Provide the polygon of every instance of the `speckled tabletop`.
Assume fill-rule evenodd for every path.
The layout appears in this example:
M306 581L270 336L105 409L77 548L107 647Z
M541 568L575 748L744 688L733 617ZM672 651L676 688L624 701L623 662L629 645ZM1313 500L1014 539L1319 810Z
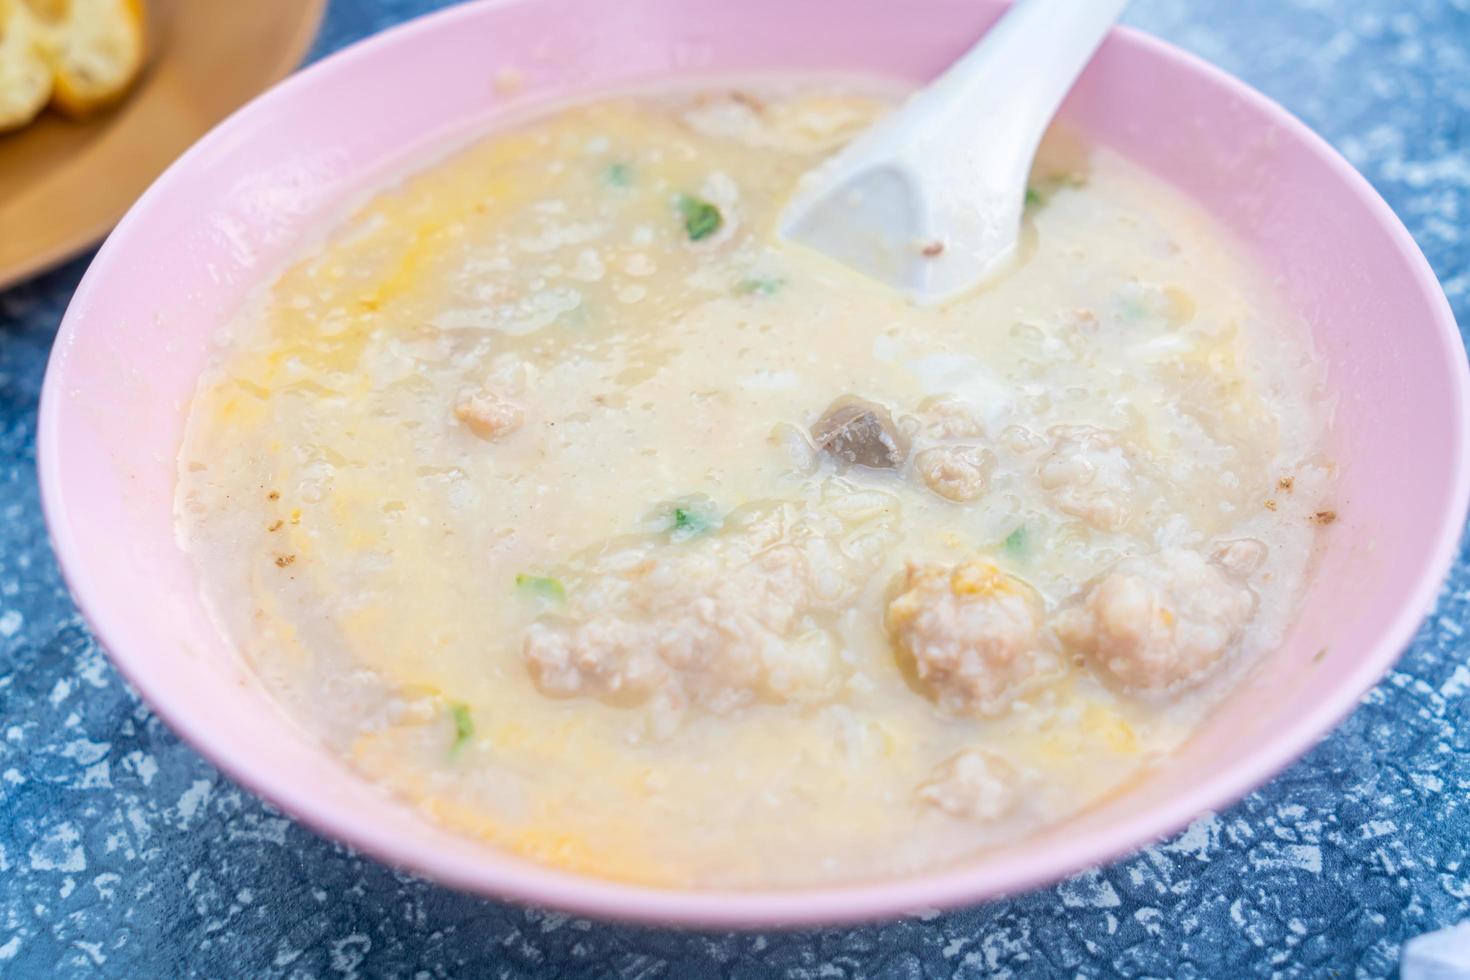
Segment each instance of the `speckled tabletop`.
M80 620L59 578L39 514L34 463L36 407L48 346L85 263L85 258L0 296L0 881L0 976L338 976L897 977L1021 975L1392 975L1404 939L1470 916L1470 643L1470 566L1464 552L1434 612L1399 665L1346 722L1298 764L1227 812L1205 815L1174 840L1050 889L973 909L863 928L763 934L694 934L606 925L462 896L389 869L318 838L231 784L155 719L118 678ZM1129 21L1187 47L1260 87L1324 134L1370 178L1407 223L1440 276L1460 321L1470 323L1470 184L1470 0L1135 0ZM437 4L418 0L333 0L316 57Z

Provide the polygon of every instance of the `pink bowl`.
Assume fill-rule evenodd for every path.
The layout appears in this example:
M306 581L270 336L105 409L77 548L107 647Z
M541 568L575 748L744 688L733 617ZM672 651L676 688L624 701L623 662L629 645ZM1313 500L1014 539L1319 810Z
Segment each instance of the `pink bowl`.
M508 0L486 0L412 22L327 59L266 93L207 135L155 183L109 238L80 286L58 334L41 403L39 447L43 500L56 551L78 605L122 672L172 727L238 781L332 837L458 888L602 916L661 922L738 925L853 920L979 900L1048 882L1135 848L1237 798L1297 757L1349 710L1406 646L1447 570L1466 514L1466 354L1440 287L1408 233L1370 186L1321 140L1272 102L1206 64L1137 32L1115 32L1063 110L1074 123L1185 189L1250 245L1312 324L1339 394L1340 519L1331 531L1302 616L1287 640L1160 774L1059 828L959 866L899 880L789 891L675 892L594 880L530 863L443 831L361 781L300 735L255 682L203 613L192 566L174 543L171 506L182 421L216 326L293 251L322 214L412 158L488 125L509 109L673 74L775 70L858 70L922 80L944 66L996 17L999 0L743 0ZM494 80L508 69L524 76L523 90L497 96Z

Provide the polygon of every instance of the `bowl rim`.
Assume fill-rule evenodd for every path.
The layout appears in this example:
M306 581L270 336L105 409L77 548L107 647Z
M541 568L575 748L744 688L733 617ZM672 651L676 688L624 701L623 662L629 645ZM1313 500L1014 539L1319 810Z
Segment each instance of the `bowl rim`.
M58 460L62 450L59 417L69 350L77 341L77 322L109 280L134 228L206 148L223 140L247 117L269 112L276 103L422 33L437 31L496 9L536 0L476 0L419 16L347 46L278 83L231 114L176 160L129 210L88 268L57 332L42 389L37 430L37 465L43 509L60 571L86 623L117 669L170 729L236 782L325 837L461 891L611 920L686 927L792 927L869 921L986 901L1055 882L1090 867L1109 862L1180 830L1202 815L1232 804L1298 759L1350 712L1407 647L1438 594L1456 555L1470 500L1470 446L1466 436L1470 378L1463 341L1442 286L1414 239L1384 199L1331 145L1274 100L1188 51L1127 26L1116 27L1111 36L1163 59L1175 70L1202 75L1264 116L1321 158L1358 197L1409 264L1416 285L1432 306L1432 335L1451 370L1455 444L1451 492L1436 520L1432 557L1420 570L1403 604L1371 650L1265 748L1230 762L1219 775L1170 798L1142 818L1122 822L1084 840L1062 844L1043 862L987 868L933 870L899 878L797 888L693 890L647 886L597 878L538 864L488 846L484 862L463 863L425 843L393 836L312 794L309 787L279 781L224 731L188 727L178 706L186 692L171 689L161 671L148 669L149 653L112 647L114 615L127 600L97 586L89 570L86 545L74 532Z

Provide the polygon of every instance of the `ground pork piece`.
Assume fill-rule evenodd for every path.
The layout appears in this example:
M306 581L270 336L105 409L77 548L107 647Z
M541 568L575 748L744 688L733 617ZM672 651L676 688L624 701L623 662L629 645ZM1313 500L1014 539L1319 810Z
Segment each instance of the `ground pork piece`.
M1133 460L1108 432L1089 426L1058 426L1050 430L1051 450L1039 463L1037 473L1042 488L1049 492L1055 505L1064 512L1082 519L1100 530L1111 531L1121 529L1129 523L1135 503L1136 487Z
M1067 647L1087 655L1100 671L1123 688L1144 693L1160 693L1201 681L1234 647L1255 610L1255 594L1193 550L1172 549L1154 555L1122 560L1091 586L1081 604L1056 616L1055 633Z
M981 749L967 749L951 757L936 768L932 779L918 789L918 800L957 818L983 822L994 821L1014 810L1019 801L1020 777L1016 769L994 752Z
M493 440L508 434L520 426L524 418L523 410L514 402L491 387L481 387L461 393L454 405L454 416L476 435L484 439Z
M995 715L1006 711L1029 680L1049 667L1050 656L1044 651L1040 632L1042 609L1040 598L1027 584L1003 573L991 562L975 560L953 566L909 564L900 593L887 607L887 627L899 651L911 660L918 678L942 709L957 714Z
M967 502L977 499L987 490L991 473L995 465L995 455L985 448L966 445L933 447L916 454L915 466L927 486L937 494L955 502Z
M640 630L622 620L610 619L590 622L578 630L566 630L549 623L535 622L528 629L525 644L526 655L531 662L538 686L547 694L555 696L573 696L585 693L593 685L598 695L630 694L636 696L657 685L664 678L665 670L654 649Z
M719 529L677 542L662 534L617 539L593 549L563 575L567 607L530 625L523 638L523 656L535 683L549 697L596 697L616 705L652 704L656 732L668 732L691 706L722 714L754 701L819 703L839 690L843 679L839 645L830 631L830 618L848 604L875 571L898 533L899 505L892 495L854 489L844 481L832 480L817 501L754 504L727 515Z
M1047 444L1044 438L1024 426L1018 425L1011 425L1006 428L1001 435L1000 446L1015 456L1025 456L1044 448Z
M895 469L901 466L907 457L909 446L908 436L897 425L888 409L881 405L850 395L835 400L812 427L811 434L817 447L842 463L867 467Z

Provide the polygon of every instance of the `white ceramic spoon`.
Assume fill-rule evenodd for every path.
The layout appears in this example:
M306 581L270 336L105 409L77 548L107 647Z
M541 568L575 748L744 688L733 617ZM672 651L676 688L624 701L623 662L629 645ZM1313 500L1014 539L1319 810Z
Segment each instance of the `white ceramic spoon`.
M921 303L937 303L967 291L1004 266L1016 250L1029 171L1041 136L1061 103L1128 0L1019 0L985 36L947 71L894 112L802 179L780 222L780 234L901 289Z

